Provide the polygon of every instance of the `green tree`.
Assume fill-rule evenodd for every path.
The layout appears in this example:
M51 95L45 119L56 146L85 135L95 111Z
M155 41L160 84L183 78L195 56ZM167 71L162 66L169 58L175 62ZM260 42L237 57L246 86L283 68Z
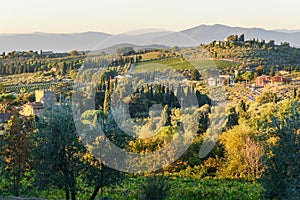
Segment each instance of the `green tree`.
M96 199L98 193L100 189L101 189L105 186L109 186L109 185L118 181L120 181L124 178L123 173L108 167L104 165L101 161L97 159L89 152L87 152L83 157L85 165L84 172L84 178L90 186L94 187L90 200L92 200Z
M7 113L9 111L10 113L13 109L12 110L12 105L14 101L15 97L11 94L1 94L0 97L0 113Z
M249 81L253 80L254 76L254 73L251 71L247 72L246 72L241 75L241 79L242 78L247 81Z
M241 42L244 42L245 41L245 37L243 33L242 35L240 35L238 40Z
M38 131L35 137L36 144L37 146L35 150L36 172L36 180L39 187L44 188L53 185L59 188L64 188L66 199L70 199L70 192L71 194L71 199L75 200L77 188L76 181L76 177L78 177L83 166L81 159L85 152L83 145L79 142L77 133L73 119L73 116L69 106L61 105L61 106L53 108L44 112L44 117L39 119L37 126Z
M233 127L233 128L223 133L220 138L221 142L224 146L225 150L225 163L218 171L218 175L222 177L229 177L254 179L260 177L263 171L263 166L261 160L264 153L264 147L259 143L258 138L254 129L249 126L245 124L241 124Z
M299 132L300 128L300 114L299 109L300 107L299 102L294 102L290 108L288 114L282 117L278 116L273 117L266 131L270 133L270 137L276 138L276 142L275 145L271 146L268 151L264 158L264 162L266 166L266 171L260 181L264 187L265 191L263 195L266 199L300 199L300 190L299 186L300 178L299 173L300 175L300 144L300 136Z
M199 123L197 133L200 134L204 134L207 130L209 126L209 116L210 108L208 104L206 104L204 105L199 108Z
M199 81L199 80L201 76L198 70L197 69L193 69L191 73L191 80L195 81Z
M292 90L292 98L294 101L297 97L297 90L295 86Z
M3 84L1 82L0 84L0 94L5 92L5 88Z
M140 199L145 200L162 200L166 199L170 192L171 187L166 177L162 176L150 176L152 177L147 177L145 181L140 187L140 191L141 191L140 195Z
M259 66L257 67L256 68L256 73L260 76L265 73L265 68L263 66Z
M232 42L238 41L238 35L230 35L228 38L229 41L234 41Z
M3 139L4 143L0 152L4 155L5 159L5 167L8 172L13 176L13 180L12 191L15 196L19 196L22 188L22 180L26 172L30 171L32 166L32 155L33 143L32 139L33 127L33 119L25 119L15 114L8 122L8 127Z
M230 108L229 113L227 118L226 127L231 128L236 125L238 125L238 118L239 118L237 113L236 112L235 108Z
M117 54L121 55L125 55L130 53L134 53L134 51L133 47L122 47L116 50L116 52Z
M244 116L246 111L247 111L247 107L246 103L242 100L240 100L237 107L237 112L240 117Z
M271 92L264 92L259 96L256 98L256 102L261 103L259 104L264 104L272 102L276 103L277 101L277 95L274 93L270 91Z
M274 46L275 45L275 41L274 40L270 40L268 44L270 46Z
M77 50L72 50L74 51L71 51L70 55L74 57L74 56L78 56L79 54Z
M169 125L170 125L170 120L169 109L168 105L165 105L163 109L161 114L162 120L162 126Z
M270 74L268 75L272 76L275 76L275 71L273 66L271 66L270 70Z
M173 52L178 52L180 50L178 46L173 46L171 50Z
M105 93L105 95L103 105L103 112L106 114L108 114L110 105L110 96L108 88Z

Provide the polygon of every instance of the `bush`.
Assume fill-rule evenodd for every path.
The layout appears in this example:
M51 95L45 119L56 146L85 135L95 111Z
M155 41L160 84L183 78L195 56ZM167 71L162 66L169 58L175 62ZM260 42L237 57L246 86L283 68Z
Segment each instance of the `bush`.
M162 200L166 198L169 194L170 186L167 179L163 176L154 176L146 179L144 183L142 184L141 189L140 199L147 200Z

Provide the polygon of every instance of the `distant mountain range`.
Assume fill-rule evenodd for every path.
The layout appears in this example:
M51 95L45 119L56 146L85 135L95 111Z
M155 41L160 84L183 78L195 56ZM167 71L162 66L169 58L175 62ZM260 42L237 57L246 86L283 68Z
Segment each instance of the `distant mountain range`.
M233 27L217 24L215 25L202 25L181 31L177 33L173 32L162 31L145 33L113 35L100 32L88 32L80 33L60 34L42 33L38 32L29 34L0 34L0 52L31 50L37 51L41 50L45 51L64 52L68 52L75 49L78 50L85 50L104 49L114 45L123 44L130 44L144 46L156 44L156 45L171 46L183 46L181 47L194 46L203 43L208 43L214 40L222 40L226 37L233 34L240 34L244 33L246 39L254 38L269 40L275 40L276 43L285 42L289 42L292 46L296 46L300 47L300 30L267 30L260 28L251 28Z

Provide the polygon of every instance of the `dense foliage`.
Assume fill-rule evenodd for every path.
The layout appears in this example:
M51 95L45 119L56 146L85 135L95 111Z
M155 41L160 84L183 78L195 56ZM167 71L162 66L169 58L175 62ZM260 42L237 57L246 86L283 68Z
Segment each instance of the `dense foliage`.
M0 114L4 116L9 115L7 122L1 122L0 159L0 196L21 196L57 199L203 199L298 199L300 191L299 184L299 140L300 92L296 85L290 86L281 86L288 92L284 94L267 91L258 94L241 84L226 86L226 90L219 90L223 86L207 87L205 74L212 68L222 73L234 73L234 69L252 67L253 71L238 73L236 80L252 81L255 76L268 72L273 76L276 69L289 65L295 69L299 61L297 57L300 49L292 48L287 44L275 45L273 41L268 42L255 40L245 41L243 36L229 36L228 42L216 42L201 46L218 61L195 59L207 55L203 52L198 54L200 47L181 49L177 47L167 50L136 52L130 47L118 49L116 58L105 54L100 58L93 57L85 63L86 71L79 71L84 56L75 51L65 55L61 54L46 56L36 52L10 53L0 60L0 72L5 83L1 85L0 106ZM122 173L106 166L103 160L94 158L98 149L83 144L84 135L96 132L95 127L100 127L107 138L119 147L137 154L147 154L164 148L172 138L181 134L183 118L194 122L189 125L197 128L193 135L194 139L188 149L179 159L157 171L144 173ZM57 102L44 110L43 117L32 116L28 117L20 116L19 111L24 104L36 101L32 91L43 88L46 81L65 80L70 78L79 82L93 81L94 90L87 87L80 87L75 93L73 82L61 82L49 86L55 93ZM213 114L220 118L226 114L227 120L220 124L220 136L209 154L200 159L199 150L207 139L215 122L211 120ZM116 119L123 115L122 104L128 104L128 113L133 121L124 121L131 123L136 135L127 135ZM16 93L6 93L8 87L25 82L20 77L24 72L40 78L32 80L42 84L20 88ZM225 114L215 107L215 96L221 97L226 96L228 101ZM87 132L80 133L76 128L75 122L87 127ZM71 112L75 105L79 107L76 113ZM279 59L286 54L290 55L284 59ZM136 72L126 76L130 70ZM192 60L186 59L184 55L188 55ZM136 161L129 159L128 164ZM185 108L184 104L193 105ZM94 66L101 65L100 69ZM92 96L89 91L94 91ZM175 149L170 149L169 154ZM9 84L5 81L10 79Z

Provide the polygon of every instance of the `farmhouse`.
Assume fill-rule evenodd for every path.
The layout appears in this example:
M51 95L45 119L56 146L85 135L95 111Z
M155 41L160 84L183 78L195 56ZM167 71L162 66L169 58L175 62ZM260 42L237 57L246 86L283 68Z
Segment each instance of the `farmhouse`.
M226 75L220 75L219 78L228 80L228 84L231 85L235 84L234 83L234 76L229 74L224 74Z
M54 54L53 51L41 51L41 55L50 55Z
M43 104L43 105L50 106L54 105L56 102L56 97L55 92L48 90L36 90L35 92L36 102L39 102Z
M43 90L36 90L35 93L36 98L36 102L30 102L22 106L22 110L20 112L21 115L26 116L31 116L33 115L42 116L44 111L45 107L53 106L56 102L56 97L54 92L53 91Z
M223 82L223 81L226 79L222 78L217 77L219 78L214 78L212 77L208 79L208 85L211 86L222 86Z
M263 75L256 78L256 86L264 86L269 84L274 85L280 85L286 83L288 80L286 78L279 76L275 76L271 77L266 75Z
M208 85L211 86L220 86L224 85L227 80L228 85L229 84L230 85L234 84L234 76L230 75L219 75L219 77L210 77L208 80Z

